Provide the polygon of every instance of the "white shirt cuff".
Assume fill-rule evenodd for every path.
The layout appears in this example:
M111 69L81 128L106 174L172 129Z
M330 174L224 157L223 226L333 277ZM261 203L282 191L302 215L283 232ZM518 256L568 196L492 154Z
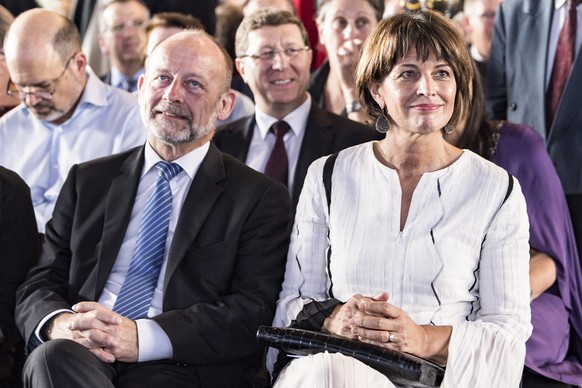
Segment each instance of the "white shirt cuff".
M43 318L37 326L34 333L40 342L40 343L44 343L45 341L43 337L41 335L41 331L44 325L53 317L62 312L66 312L74 314L76 313L72 310L66 309L59 309L49 314Z
M155 320L145 319L138 319L136 321L138 336L138 362L142 362L166 359L171 359L173 356L173 348L168 336Z

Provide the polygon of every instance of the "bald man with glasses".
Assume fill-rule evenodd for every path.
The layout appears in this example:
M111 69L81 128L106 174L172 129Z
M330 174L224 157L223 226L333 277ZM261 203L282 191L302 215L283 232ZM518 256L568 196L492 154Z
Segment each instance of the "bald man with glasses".
M50 217L61 187L71 166L78 163L120 152L141 144L145 141L146 133L139 114L139 108L135 97L104 84L87 65L86 57L82 51L78 31L70 20L56 13L42 9L35 9L26 12L17 17L8 31L4 46L6 61L10 77L6 90L7 94L18 98L23 102L0 119L0 164L18 173L30 187L39 231L44 233L44 226Z

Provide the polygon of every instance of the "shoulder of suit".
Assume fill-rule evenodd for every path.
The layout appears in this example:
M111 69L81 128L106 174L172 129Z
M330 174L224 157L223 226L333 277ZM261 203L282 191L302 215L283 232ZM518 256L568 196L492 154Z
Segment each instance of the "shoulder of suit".
M249 125L249 121L253 119L253 115L249 115L238 119L223 125L217 127L215 133L215 139L218 135L218 137L224 136L227 134L243 132L245 128Z
M78 164L77 171L86 171L89 173L93 173L99 171L104 171L108 173L112 171L111 169L118 169L131 157L138 157L138 153L143 153L143 145L138 146L117 154L106 156Z

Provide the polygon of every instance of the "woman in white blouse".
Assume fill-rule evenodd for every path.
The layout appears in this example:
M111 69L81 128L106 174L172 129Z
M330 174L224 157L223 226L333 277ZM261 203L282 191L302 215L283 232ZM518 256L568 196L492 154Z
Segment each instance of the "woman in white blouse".
M468 150L456 148L443 140L443 132L456 128L470 105L473 73L471 60L462 38L448 19L429 10L413 14L398 14L381 22L366 41L356 75L360 98L369 116L376 119L377 130L387 131L385 140L355 146L339 153L332 175L331 203L329 211L322 177L325 158L314 162L308 173L298 207L283 286L274 322L275 326L291 326L326 332L419 356L447 365L442 387L518 387L525 354L525 342L530 334L528 221L524 199L518 182L505 171ZM389 387L393 385L384 375L356 360L336 354L322 353L292 360L279 375L274 387L311 386L328 387Z

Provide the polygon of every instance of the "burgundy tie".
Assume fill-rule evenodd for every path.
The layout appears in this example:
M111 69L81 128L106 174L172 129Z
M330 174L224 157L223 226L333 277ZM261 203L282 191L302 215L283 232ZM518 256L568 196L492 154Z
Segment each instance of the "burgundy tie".
M575 55L575 48L577 21L577 14L576 7L578 0L567 0L567 15L562 29L559 36L551 78L547 93L548 121L548 132L549 132L555 116L561 96L565 87L567 80L572 68Z
M290 130L290 126L284 121L277 121L270 127L269 132L275 133L276 140L266 165L265 174L274 179L286 185L288 184L288 158L283 139L284 135Z

